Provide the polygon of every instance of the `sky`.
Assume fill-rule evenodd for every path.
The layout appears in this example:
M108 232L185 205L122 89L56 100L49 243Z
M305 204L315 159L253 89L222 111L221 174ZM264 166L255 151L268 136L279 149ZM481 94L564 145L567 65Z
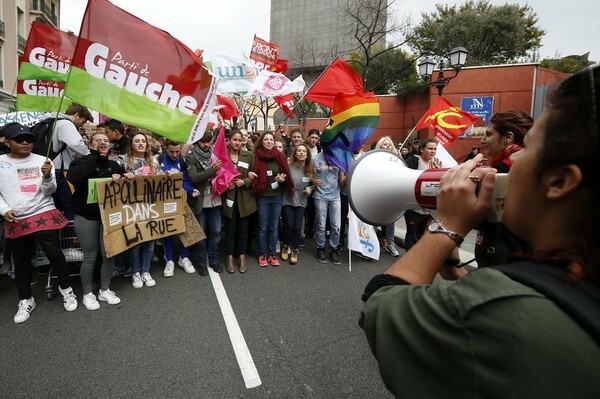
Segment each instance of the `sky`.
M270 19L270 0L229 0L211 1L189 0L111 0L112 3L153 25L167 31L193 50L202 49L208 54L248 55L254 34L265 39L269 39ZM590 60L600 61L600 24L597 19L600 14L600 2L596 0L573 0L569 1L549 0L489 0L492 5L501 5L507 3L530 4L539 18L538 26L546 31L540 52L542 58L586 53L590 51ZM400 17L410 16L414 25L419 23L421 12L433 12L435 4L459 5L465 1L418 0L397 0L395 5ZM78 33L87 2L86 0L62 0L60 28ZM468 43L463 44L468 50Z

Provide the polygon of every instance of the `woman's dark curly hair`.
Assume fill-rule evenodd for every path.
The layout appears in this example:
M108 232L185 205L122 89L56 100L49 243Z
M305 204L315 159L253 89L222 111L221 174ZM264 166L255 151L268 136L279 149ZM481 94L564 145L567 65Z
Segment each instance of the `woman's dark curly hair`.
M600 236L598 228L600 224L600 176L597 159L600 152L600 64L596 64L564 80L551 91L547 99L548 115L545 126L544 145L537 164L537 175L540 180L544 173L554 166L573 164L578 166L582 173L582 181L579 189L583 192L586 203L582 205L581 210L574 209L572 213L571 233L581 238L579 246L566 251L556 251L544 254L535 253L534 257L557 263L569 268L575 278L588 278L600 283Z
M490 119L489 123L494 125L495 130L499 133L501 137L505 137L509 132L513 133L514 139L514 144L522 146L525 134L530 130L533 125L533 119L530 115L523 111L517 110L507 110L507 111L495 113Z

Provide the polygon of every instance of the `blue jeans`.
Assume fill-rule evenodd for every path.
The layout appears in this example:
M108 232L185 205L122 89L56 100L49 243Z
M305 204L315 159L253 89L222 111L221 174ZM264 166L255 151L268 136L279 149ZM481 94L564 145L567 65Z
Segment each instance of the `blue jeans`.
M282 207L283 199L283 195L277 195L273 196L260 196L256 198L258 213L258 227L257 231L258 249L259 255L273 255L276 253L276 249L278 234L278 225Z
M149 241L140 243L129 249L129 259L131 267L132 273L145 273L150 271L150 269L154 248L154 240Z
M206 236L206 238L198 243L196 249L196 259L198 266L205 267L207 266L207 254L209 265L214 265L219 264L219 249L221 234L221 209L218 205L217 207L205 208L197 215L198 221Z
M163 242L165 258L168 261L173 261L174 245L174 236L168 236L163 238ZM180 254L180 258L187 258L189 255L189 248L183 247L182 248Z
M314 200L315 208L315 240L318 248L325 248L326 232L325 233L327 217L329 217L330 231L329 243L330 247L335 249L339 246L341 219L341 202L339 198L335 200L324 200L316 199Z
M390 224L382 227L383 230L385 234L386 239L389 245L390 244L394 244L395 240L394 241L395 235L395 225L396 224L392 223Z

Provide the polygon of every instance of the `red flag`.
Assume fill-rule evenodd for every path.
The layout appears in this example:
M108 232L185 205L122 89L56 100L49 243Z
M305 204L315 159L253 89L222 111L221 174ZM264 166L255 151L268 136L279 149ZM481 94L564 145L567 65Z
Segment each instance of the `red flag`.
M225 128L221 128L213 148L213 153L211 159L213 163L219 158L222 162L222 166L217 173L217 174L212 180L212 194L213 198L224 193L228 188L229 183L237 176L241 174L239 173L228 154L225 138Z
M157 28L104 0L89 0L84 16L65 91L65 96L76 102L129 124L144 128L176 141L193 143L203 136L216 99L215 94L216 85L209 72L193 51L166 32Z
M293 114L294 104L294 93L290 93L283 96L278 96L273 98L289 118L294 118L294 112Z
M66 81L78 38L74 34L61 31L41 22L33 22L31 28L25 49L24 54L19 56L19 65L18 80L16 88L17 96L17 110L46 111L57 111L61 107L60 111L63 112L71 102L67 100L61 100L65 80Z
M276 44L268 42L254 35L254 39L250 55L250 59L254 60L256 62L260 69L266 68L267 69L271 69L276 63L278 59L279 53L279 48Z
M334 101L337 94L341 93L350 95L363 92L363 85L361 77L344 61L338 56L327 68L307 92L304 98L333 109Z
M415 129L419 130L428 127L432 127L435 133L433 138L447 148L451 144L470 126L474 124L480 117L462 110L452 104L443 97L439 97L437 100L429 109L417 124Z
M222 95L217 95L217 104L215 108L219 113L224 120L228 120L237 119L240 114L236 104L233 100L229 98Z
M271 71L283 74L287 71L288 67L288 60L284 59L278 59L276 63L271 69Z

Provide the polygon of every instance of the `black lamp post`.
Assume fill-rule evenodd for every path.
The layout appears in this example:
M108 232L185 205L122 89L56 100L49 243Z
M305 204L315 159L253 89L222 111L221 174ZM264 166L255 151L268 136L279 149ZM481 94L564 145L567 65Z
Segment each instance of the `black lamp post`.
M430 81L428 84L438 89L438 95L442 96L443 89L448 85L449 81L458 75L462 67L465 65L468 52L463 46L452 49L446 57L450 60L450 64L454 67L455 74L451 76L445 76L443 71L445 63L443 59L440 60L439 67L439 75L435 81ZM425 80L429 81L433 73L436 62L432 58L427 57L418 62L419 74Z

